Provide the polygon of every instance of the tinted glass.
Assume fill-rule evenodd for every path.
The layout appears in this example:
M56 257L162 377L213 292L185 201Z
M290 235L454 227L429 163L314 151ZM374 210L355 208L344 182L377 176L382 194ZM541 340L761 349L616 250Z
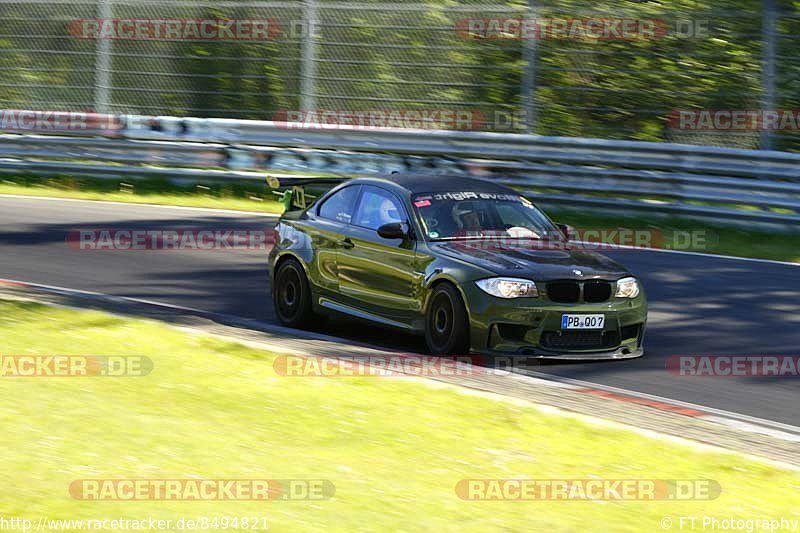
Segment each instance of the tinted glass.
M539 239L546 238L561 238L561 233L530 201L516 194L494 193L463 192L454 192L419 194L415 196L412 202L422 222L424 231L430 239L461 239L478 238L484 236L499 236L511 238Z
M361 197L354 224L363 227L377 230L381 226L388 223L404 222L405 218L403 212L402 206L396 196L388 192L376 187L366 186Z
M358 186L351 186L340 190L326 200L321 206L319 212L319 216L327 219L334 220L344 223L350 223L352 216L355 202L359 188Z

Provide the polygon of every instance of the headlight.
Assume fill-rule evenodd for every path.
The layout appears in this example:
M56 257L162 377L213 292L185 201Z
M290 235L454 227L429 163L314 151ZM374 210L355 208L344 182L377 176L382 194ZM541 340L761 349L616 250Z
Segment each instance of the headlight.
M637 280L633 277L626 277L617 281L617 288L615 297L624 298L634 298L639 295L640 291Z
M522 297L538 297L538 291L534 282L529 280L513 278L489 278L476 281L476 284L485 292L493 296L506 299Z

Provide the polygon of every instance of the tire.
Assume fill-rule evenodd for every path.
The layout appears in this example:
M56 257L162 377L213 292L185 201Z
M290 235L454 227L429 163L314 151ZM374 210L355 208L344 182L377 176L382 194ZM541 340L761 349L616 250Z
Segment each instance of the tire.
M275 274L272 294L275 311L280 322L285 326L296 328L301 328L309 325L313 316L309 284L304 271L299 262L292 258L281 262Z
M428 349L433 355L464 355L468 353L470 345L468 317L464 303L458 290L451 283L441 283L434 288L426 313L425 332L425 338Z

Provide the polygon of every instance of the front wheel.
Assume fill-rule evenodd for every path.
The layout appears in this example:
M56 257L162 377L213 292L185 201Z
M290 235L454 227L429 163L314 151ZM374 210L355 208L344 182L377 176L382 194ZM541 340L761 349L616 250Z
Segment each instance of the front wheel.
M273 299L275 311L280 322L287 327L301 328L309 324L312 316L311 298L308 281L302 267L296 259L288 259L280 264L274 276Z
M431 353L438 355L463 355L469 352L469 329L468 318L465 306L460 294L454 286L448 283L443 283L435 287L431 296L426 315L425 337L427 346Z

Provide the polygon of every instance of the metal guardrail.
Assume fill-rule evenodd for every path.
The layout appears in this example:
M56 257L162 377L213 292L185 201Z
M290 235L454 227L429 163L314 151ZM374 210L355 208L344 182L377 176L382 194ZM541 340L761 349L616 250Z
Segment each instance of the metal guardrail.
M495 180L526 192L534 201L566 207L620 209L712 218L717 220L775 223L800 227L800 154L687 145L478 132L350 128L257 121L163 117L122 116L108 122L119 125L113 130L71 132L48 130L49 135L24 130L0 135L0 171L46 174L72 174L108 178L159 177L178 180L263 179L267 173L291 171L360 176L406 170L441 175L468 175Z

